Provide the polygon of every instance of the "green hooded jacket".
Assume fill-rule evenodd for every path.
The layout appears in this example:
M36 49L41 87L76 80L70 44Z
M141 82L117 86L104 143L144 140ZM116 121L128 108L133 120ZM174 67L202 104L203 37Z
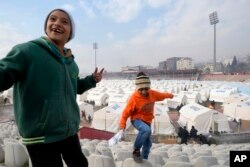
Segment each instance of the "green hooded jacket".
M32 41L14 46L7 56L0 61L0 91L8 89L14 85L14 89L13 96L15 117L19 132L23 139L23 144L49 143L59 141L76 134L79 129L80 119L79 108L76 99L76 95L84 92L96 86L96 82L92 75L86 77L82 79L78 78L79 72L78 67L74 60L74 56L65 57L61 56L55 45L54 45L43 37L42 37Z

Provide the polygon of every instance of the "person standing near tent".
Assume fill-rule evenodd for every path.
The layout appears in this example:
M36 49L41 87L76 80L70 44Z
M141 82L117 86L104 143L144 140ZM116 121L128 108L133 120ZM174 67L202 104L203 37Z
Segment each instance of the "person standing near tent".
M200 145L205 144L209 144L207 139L206 136L202 135L204 134L199 134L198 139L199 144L202 144Z
M183 133L183 129L180 125L178 129L178 134L177 143L180 144L181 144L181 141Z
M208 107L209 108L214 110L215 108L215 101L213 100Z
M96 68L93 74L83 78L79 78L79 70L70 49L66 48L65 44L73 38L75 30L73 20L69 13L62 9L53 9L47 16L45 20L44 29L46 36L21 44L17 45L8 53L6 57L0 60L0 91L8 89L14 85L14 110L16 123L23 142L26 146L33 167L63 167L63 159L67 166L80 167L88 167L88 161L81 151L81 147L77 133L79 129L80 119L79 108L76 99L76 95L84 92L96 86L96 83L100 82L102 78L103 69L100 71Z
M198 133L197 128L196 130L194 126L192 126L192 127L189 134L190 136L191 143L192 142L196 141L197 137L197 131Z
M124 131L126 127L126 122L129 116L133 126L139 131L135 141L134 146L133 157L136 163L142 163L144 159L148 159L149 152L152 145L151 136L151 126L152 120L154 117L154 103L157 101L161 101L167 98L173 98L173 94L171 93L163 93L150 89L150 87L151 83L149 78L145 73L141 72L139 72L135 80L136 91L132 94L122 114L120 119L120 123L119 127ZM142 152L141 151L142 148ZM142 157L141 154L142 153Z
M184 126L181 133L181 144L187 144L187 143L189 136L189 132L187 130L186 126Z

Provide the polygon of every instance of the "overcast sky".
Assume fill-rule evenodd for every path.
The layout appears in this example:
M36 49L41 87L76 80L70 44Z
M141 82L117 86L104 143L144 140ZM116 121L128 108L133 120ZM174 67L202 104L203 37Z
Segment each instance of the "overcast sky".
M94 42L98 42L97 57L97 66L101 68L103 67L108 71L120 71L122 66L147 65L157 67L159 62L171 57L189 57L193 58L194 62L212 62L213 56L214 28L209 21L209 14L215 11L218 12L219 22L216 26L217 38L217 60L235 56L243 57L250 54L250 0L42 0L1 0L0 11L0 58L4 58L14 45L34 39L44 35L44 20L47 15L52 9L57 8L67 9L73 16L76 26L76 35L74 39L65 46L72 49L79 67L81 73L90 73L94 71L95 61L95 53L93 47Z

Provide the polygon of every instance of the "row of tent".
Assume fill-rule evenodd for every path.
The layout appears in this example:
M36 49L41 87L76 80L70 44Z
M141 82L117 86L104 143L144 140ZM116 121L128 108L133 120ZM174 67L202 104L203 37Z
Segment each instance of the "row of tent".
M162 80L160 81L156 80L152 80L151 87L152 89L157 90L163 92L170 92L176 95L173 100L164 101L163 103L169 102L168 105L171 108L175 108L181 104L183 105L195 102L196 103L200 103L213 100L217 102L223 103L225 98L230 95L238 92L238 87L233 87L227 86L226 83L209 82L201 81L174 81ZM90 102L94 102L95 105L100 106L104 106L113 103L126 103L132 93L133 93L135 89L134 80L103 80L102 82L98 83L97 87L88 91L84 93L80 97L81 101Z
M170 92L175 94L174 99L161 102L165 104L167 103L170 108L175 108L181 104L184 105L190 103L200 103L204 102L208 100L212 101L212 100L223 103L225 98L230 95L238 92L238 87L230 87L225 84L227 83L219 82L195 81L180 81L158 80L151 80L151 85L152 89L164 92ZM135 90L135 85L133 80L104 80L96 85L97 87L86 92L79 96L80 101L91 102L97 106L105 106L109 104L116 103L126 103L130 96ZM0 93L0 99L13 103L12 97L13 91L13 87L7 90Z
M192 103L184 106L180 109L180 116L178 121L179 125L183 126L187 126L187 129L190 130L192 125L194 125L198 131L200 133L204 134L208 134L210 130L214 123L218 124L217 125L216 131L231 132L228 121L227 116L217 111L208 108L196 103ZM116 133L119 128L119 122L122 112L125 107L126 103L116 103L103 108L95 112L94 113L94 118L92 123L92 127L96 129L103 130ZM169 117L168 112L168 108L166 105L156 104L154 107L154 114L155 118L153 119L152 126L152 134L176 135L175 129L172 124ZM129 118L127 121L127 125L126 129L129 130L131 129L131 124ZM134 133L138 133L133 127Z
M174 134L175 130L169 118L168 114L169 108L175 109L181 105L183 106L180 111L180 117L178 123L182 126L187 126L189 131L192 125L194 125L200 133L208 133L214 125L218 132L228 132L232 131L229 126L228 121L231 118L242 119L246 119L250 121L250 114L249 95L240 94L237 87L233 87L227 86L227 84L223 82L210 82L172 81L157 81L153 80L151 84L153 89L161 91L167 91L171 92L175 95L173 99L166 99L155 104L155 112L154 114L155 118L152 124L152 134ZM117 132L121 114L130 96L134 91L133 81L129 80L105 80L95 88L85 93L79 97L80 101L96 100L95 105L99 104L100 105L105 104L106 106L99 110L93 113L93 118L92 127L98 129L113 132ZM223 114L215 110L210 109L204 106L200 105L203 102L212 100L221 103L224 109L224 113ZM129 130L131 126L129 119L127 122L127 129ZM172 86L178 87L178 89L167 89ZM106 100L98 102L97 98ZM233 98L238 99L238 101L231 99ZM133 129L135 134L137 132Z
M92 127L96 129L108 131L116 133L118 131L119 127L119 123L122 112L125 107L126 103L116 103L111 105L110 105L103 108L95 112L94 113L94 119L93 117ZM152 133L155 134L174 134L175 130L173 126L170 121L169 117L166 111L168 111L168 107L165 105L159 105L159 104L154 106L154 114L155 118L152 123ZM129 119L128 118L126 125L126 129L127 131L132 128L130 127L132 126ZM133 132L136 133L136 131Z

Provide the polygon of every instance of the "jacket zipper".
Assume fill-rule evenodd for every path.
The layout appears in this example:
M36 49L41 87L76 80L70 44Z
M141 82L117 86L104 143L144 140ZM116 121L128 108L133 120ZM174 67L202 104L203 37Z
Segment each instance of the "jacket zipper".
M66 129L67 133L67 136L69 136L69 132L70 126L69 128L70 124L70 116L68 107L67 94L68 93L67 88L68 84L67 86L67 70L65 62L64 64L65 78L65 96L66 110L67 114L66 112L67 116L67 131Z

